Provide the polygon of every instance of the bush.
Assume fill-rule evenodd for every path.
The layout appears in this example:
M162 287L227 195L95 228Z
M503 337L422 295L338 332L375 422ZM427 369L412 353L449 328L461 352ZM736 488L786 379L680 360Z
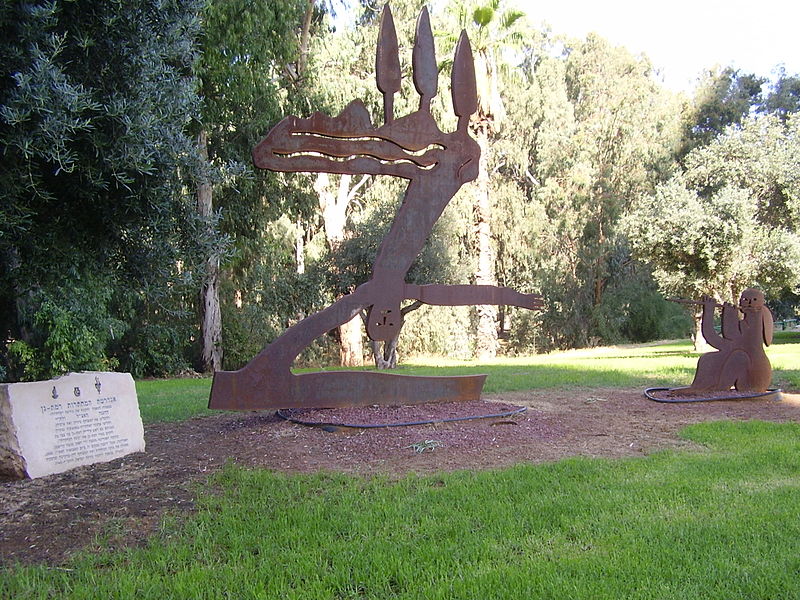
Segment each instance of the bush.
M88 370L110 370L116 367L118 362L106 354L106 347L116 325L118 330L123 329L123 325L108 315L107 306L110 292L89 284L69 291L52 294L40 293L35 298L30 338L26 340L12 340L7 347L7 378L13 381L29 381L56 377L69 372Z
M122 340L122 351L120 351L120 364L123 370L131 373L134 378L141 378L146 376L163 377L174 375L190 370L192 345L191 344L192 334L196 332L193 319L187 318L182 321L176 320L161 322L153 322L143 321L135 324Z

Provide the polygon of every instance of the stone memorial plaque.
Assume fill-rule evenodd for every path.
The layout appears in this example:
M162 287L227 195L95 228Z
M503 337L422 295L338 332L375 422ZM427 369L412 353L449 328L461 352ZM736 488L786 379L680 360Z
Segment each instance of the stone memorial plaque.
M65 471L78 466L108 461L145 449L143 429L134 382L130 374L107 372L81 372L46 381L0 385L0 472L14 476L34 478Z

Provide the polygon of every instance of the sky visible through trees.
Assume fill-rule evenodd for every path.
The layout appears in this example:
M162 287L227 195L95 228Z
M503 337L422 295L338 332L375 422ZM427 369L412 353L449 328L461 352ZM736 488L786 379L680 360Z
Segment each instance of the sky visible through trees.
M556 33L582 38L594 31L614 44L624 46L634 54L645 53L652 62L664 84L672 90L689 92L695 86L701 73L710 68L732 66L745 72L771 77L774 70L782 65L788 73L800 73L800 47L797 43L796 25L800 20L800 4L792 0L778 0L760 6L748 0L675 0L668 2L642 2L638 0L564 0L545 2L526 0L518 0L510 5L525 11L534 26L547 25ZM351 0L348 7L339 5L334 22L346 26L352 24L355 12L352 7L356 3ZM446 5L448 0L437 0L431 3L435 8Z

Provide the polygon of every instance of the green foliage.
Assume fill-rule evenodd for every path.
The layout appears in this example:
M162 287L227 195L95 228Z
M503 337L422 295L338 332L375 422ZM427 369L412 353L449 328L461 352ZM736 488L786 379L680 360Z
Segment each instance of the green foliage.
M6 150L0 168L0 326L3 338L26 343L37 358L28 368L43 374L98 365L110 358L106 322L120 320L127 295L144 294L150 304L166 299L168 288L185 289L205 248L213 243L186 193L199 166L195 149L184 129L199 107L191 71L198 5L195 0L135 1L104 0L92 3L63 1L4 4L0 14L0 61L4 71L0 84L0 142ZM98 280L114 291L99 299L97 287L84 282ZM137 315L126 315L124 331ZM96 303L96 309L81 305Z
M628 341L645 342L656 340L685 338L689 335L692 325L692 320L684 308L665 300L653 281L650 271L634 261L628 261L627 265L615 267L609 270L616 275L611 278L600 305L596 307L593 316L602 343L615 343Z
M800 111L800 75L789 76L782 67L777 81L773 84L767 97L759 108L761 112L777 115L783 122L791 115Z
M288 327L307 315L322 309L329 298L325 293L326 275L323 265L314 263L303 275L296 272L292 244L295 226L285 218L269 224L263 234L263 254L240 272L238 262L234 262L223 280L221 289L224 332L225 356L225 369L237 369L244 365ZM327 343L323 339L303 355L301 360L310 360L324 356L327 351Z
M528 261L547 304L541 318L543 347L550 348L579 347L598 342L607 335L622 336L623 327L611 324L608 319L624 313L622 306L613 306L613 299L604 297L624 276L627 250L618 230L618 222L636 196L649 192L670 169L672 152L679 137L679 103L652 80L650 64L643 57L636 57L592 34L585 41L567 40L564 57L548 53L532 57L529 66L530 88L517 109L510 113L517 124L513 134L530 149L518 178L530 197L528 215L541 223L520 241L510 239L508 244L527 245L531 249ZM512 239L520 225L510 231Z
M396 211L404 183L383 179L376 182L365 195L363 209L352 214L346 238L329 253L325 266L327 286L337 296L349 293L371 277L373 263L381 242L389 227ZM426 354L430 353L465 357L471 354L472 343L469 339L470 321L468 311L458 307L437 307L423 307L407 314L400 339L399 352L408 355ZM451 284L467 282L469 275L469 262L462 261L457 253L460 229L458 207L454 206L442 215L418 257L413 261L405 281L422 285L434 283Z
M198 272L207 256L222 255L222 303L226 368L239 367L289 325L366 280L381 236L395 209L380 198L398 198L402 182L368 181L353 202L348 237L328 260L311 177L255 172L250 165L251 147L285 114L309 115L317 109L334 114L353 98L363 98L377 123L382 118L373 65L377 13L365 5L361 27L334 35L326 29L329 4L295 0L266 2L178 0L4 2L0 9L0 144L0 336L0 375L5 379L42 377L67 370L119 366L140 375L182 371L195 363ZM497 0L463 1L433 13L442 76L432 110L446 131L454 126L448 76L454 38L462 25L469 28L478 69L486 164L492 237L482 248L493 253L493 272L498 284L544 294L547 308L540 313L500 309L499 327L507 353L679 335L686 321L655 292L650 270L628 255L650 263L661 291L694 296L709 290L726 299L746 284L764 286L783 315L796 308L800 267L800 157L797 77L782 73L762 98L761 78L729 68L708 73L691 105L664 91L652 80L650 63L593 35L582 41L557 38L529 27L522 13ZM410 281L467 283L475 270L474 189L467 188L454 200L410 274ZM464 310L437 307L410 314L402 343L407 354L433 351L461 357L473 347L474 320ZM401 48L402 88L394 108L396 117L416 108L418 98L410 76L412 31L420 5L417 0L392 2ZM197 180L213 182L215 214L199 219L193 196ZM326 336L301 359L322 361L332 345ZM200 160L194 136L202 131L209 135L209 163ZM307 269L302 275L294 252L304 244ZM675 156L681 157L683 173L672 178Z
M623 223L635 255L653 264L656 279L664 293L692 298L705 294L716 295L719 299L736 300L742 289L755 284L771 296L800 286L800 238L797 233L799 205L797 157L800 152L797 131L799 119L794 115L784 123L772 116L746 118L741 127L730 129L705 147L696 149L685 157L686 171L658 187L653 195L641 197Z
M309 211L309 194L278 175L254 172L250 154L253 147L280 119L298 108L306 109L308 101L313 101L313 89L306 73L296 73L299 50L297 32L302 22L307 2L300 0L285 0L256 3L244 1L212 0L204 4L199 60L194 66L203 100L200 122L194 125L205 130L209 137L209 159L218 171L214 203L223 213L222 229L233 237L239 250L259 242L259 233L264 223L285 213L293 215Z
M242 367L287 328L306 316L323 308L322 273L315 269L305 274L278 273L274 280L266 267L256 272L263 282L248 294L249 298L238 306L235 302L225 303L223 307L223 321L225 325L225 369L235 369ZM330 358L329 341L323 337L304 352L299 359L303 363L326 364ZM236 292L227 283L222 292L231 298Z
M686 141L681 154L684 155L693 149L708 144L728 127L732 125L740 124L753 108L762 102L762 87L766 80L753 74L744 74L730 66L720 70L710 70L700 82L695 94L693 111L687 124Z
M400 339L399 351L400 359L406 362L412 362L421 355L445 356L464 360L474 356L475 339L471 332L475 329L473 311L468 307L423 306L407 315Z
M337 295L348 293L371 278L372 265L381 243L396 213L404 183L396 184L383 180L373 186L367 197L368 207L352 216L346 238L330 252L329 284ZM439 219L419 256L413 262L406 279L410 283L422 284L431 283L455 283L466 274L454 258L452 253L454 237L450 214L446 213Z
M103 340L98 336L96 328L91 329L77 318L77 311L69 311L50 301L44 301L35 316L34 323L46 336L43 347L45 355L42 378L63 374L70 370L102 370L108 363L104 355Z
M34 381L40 378L44 370L42 362L35 349L25 342L21 340L14 340L7 345L6 350L8 369L4 366L3 371L3 377L2 381L6 381L8 370L12 373L10 381Z
M28 302L28 307L33 313L26 322L26 328L32 332L28 340L12 340L7 346L8 378L13 381L21 380L28 381L56 377L72 371L89 370L112 370L119 362L106 351L114 336L123 335L127 324L109 316L109 304L111 300L111 290L100 281L86 280L53 293L38 293Z
M749 192L757 203L758 219L772 228L799 231L800 227L800 134L800 113L789 115L784 121L773 115L763 115L748 117L739 126L730 128L708 145L695 151L685 158L686 173L692 187L706 195L713 193L725 186L734 186Z
M212 0L204 4L199 59L195 66L203 99L201 116L195 127L208 135L208 154L214 171L208 175L213 184L213 205L220 216L219 228L232 242L230 252L221 263L222 290L220 297L223 326L223 355L226 368L242 366L285 328L287 322L314 304L318 291L309 292L306 278L297 276L298 267L290 250L296 240L285 237L286 221L298 223L313 213L314 195L307 176L294 177L255 170L251 163L251 149L286 114L308 113L318 94L314 82L313 60L309 62L301 31L307 15L311 33L320 32L320 13L313 4L303 0L285 0L262 2Z
M126 349L122 354L120 365L122 369L136 377L152 376L161 377L178 374L190 369L192 347L187 345L186 341L194 331L186 331L187 321L184 317L183 323L160 319L153 322L146 320L134 324L122 339L122 346Z

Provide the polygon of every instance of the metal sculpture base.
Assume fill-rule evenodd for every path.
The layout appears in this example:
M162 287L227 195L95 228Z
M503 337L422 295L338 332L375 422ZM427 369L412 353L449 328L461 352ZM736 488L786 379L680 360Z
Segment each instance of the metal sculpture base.
M227 372L215 373L213 382L209 408L231 410L250 410L311 407L322 408L337 408L355 406L417 404L436 402L466 401L479 400L486 375L455 376L413 376L374 372L350 371L316 372L296 375L292 374L278 382L272 381L254 380L241 371Z
M736 390L718 391L712 396L707 393L704 394L696 391L690 391L689 388L676 388L654 387L645 390L644 395L650 400L662 403L684 403L720 401L764 399L769 399L777 401L782 401L782 390L777 388L769 389L762 392L737 392ZM667 392L666 396L660 396L658 392ZM677 394L672 397L668 394Z

